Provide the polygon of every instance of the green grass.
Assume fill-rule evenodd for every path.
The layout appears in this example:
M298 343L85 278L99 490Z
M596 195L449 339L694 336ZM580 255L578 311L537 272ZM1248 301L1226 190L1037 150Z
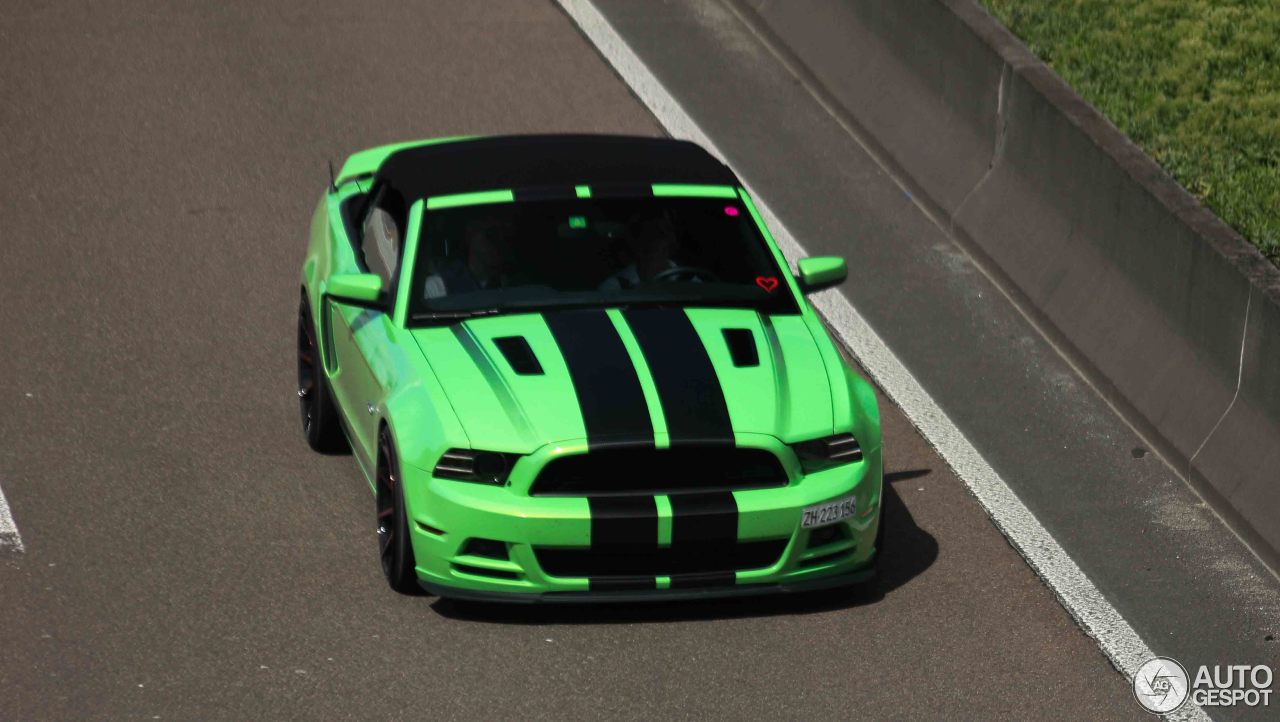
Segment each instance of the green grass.
M1164 167L1176 180L1280 265L1280 0L979 0L1085 98Z

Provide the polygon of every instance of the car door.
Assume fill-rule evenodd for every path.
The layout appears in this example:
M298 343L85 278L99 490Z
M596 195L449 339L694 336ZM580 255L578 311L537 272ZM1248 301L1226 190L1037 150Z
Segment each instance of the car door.
M344 410L354 453L370 475L374 472L378 429L382 403L389 389L394 368L394 336L392 308L370 309L331 302L333 348L339 381L333 388ZM393 289L403 241L404 216L401 204L392 190L374 189L373 200L360 227L356 255L363 270L381 276L385 290ZM395 294L388 292L387 297L392 300Z

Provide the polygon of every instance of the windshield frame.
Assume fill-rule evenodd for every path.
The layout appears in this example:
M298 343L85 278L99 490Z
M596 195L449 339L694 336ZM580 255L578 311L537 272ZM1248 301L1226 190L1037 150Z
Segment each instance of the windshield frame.
M745 189L728 185L642 184L635 189L651 191L652 197L713 198L738 200L746 207L754 237L751 242L761 243L779 281L778 294L756 298L709 298L690 293L647 294L630 291L627 298L612 300L605 298L567 298L561 301L533 301L519 300L471 309L428 309L413 301L412 288L423 280L423 269L419 267L417 250L423 241L424 214L439 210L471 206L513 203L536 203L543 199L535 195L523 198L520 190L496 189L422 198L412 204L407 225L405 253L398 273L395 316L397 323L407 328L413 328L452 324L472 318L586 308L678 307L683 308L731 308L756 311L765 315L797 315L802 313L803 300L790 267ZM572 189L578 199L593 198L591 186L580 185ZM648 197L649 193L615 193L609 193L609 198ZM573 200L562 196L544 200Z

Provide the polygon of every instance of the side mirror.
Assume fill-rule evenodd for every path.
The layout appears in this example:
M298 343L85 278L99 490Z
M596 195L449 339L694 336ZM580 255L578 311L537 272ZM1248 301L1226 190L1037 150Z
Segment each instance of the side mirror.
M844 259L837 256L819 256L800 259L797 265L798 270L797 281L801 291L807 294L833 287L845 281L848 274L848 269Z
M386 306L383 294L383 282L379 275L368 273L338 274L330 277L325 291L326 295L336 302L365 308L382 309Z

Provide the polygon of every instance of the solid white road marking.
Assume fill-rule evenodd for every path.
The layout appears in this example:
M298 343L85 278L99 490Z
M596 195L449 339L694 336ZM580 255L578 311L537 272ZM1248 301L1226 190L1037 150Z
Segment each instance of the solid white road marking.
M9 508L7 501L4 496L2 488L0 488L0 550L8 549L14 551L20 552L24 551L22 540Z
M1109 660L1130 682L1135 669L1155 656L1152 651L962 433L890 349L842 294L833 289L812 296L814 304L865 368L975 496L994 523L1051 590L1084 631L1095 639ZM556 0L671 135L696 142L723 159L727 159L589 0ZM792 262L808 254L770 210L766 201L747 184L747 189L778 244ZM1208 715L1199 707L1189 703L1167 719L1208 720Z

